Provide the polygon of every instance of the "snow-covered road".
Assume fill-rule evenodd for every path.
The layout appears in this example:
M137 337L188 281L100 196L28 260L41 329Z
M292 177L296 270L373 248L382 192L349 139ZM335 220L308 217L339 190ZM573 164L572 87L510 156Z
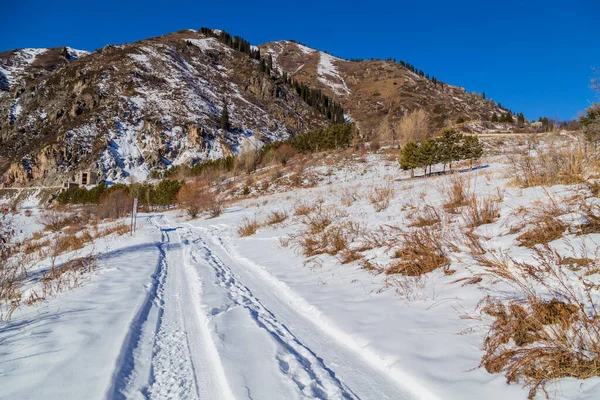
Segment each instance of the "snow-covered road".
M432 398L425 390L410 382L403 381L375 362L372 355L350 345L342 333L331 330L311 318L302 299L296 299L272 276L258 266L228 251L227 243L213 230L185 224L174 226L164 217L156 217L152 222L162 232L161 259L154 277L153 286L130 328L130 333L122 347L108 398L174 398L227 399L234 398L279 399L309 398L324 399L399 399Z

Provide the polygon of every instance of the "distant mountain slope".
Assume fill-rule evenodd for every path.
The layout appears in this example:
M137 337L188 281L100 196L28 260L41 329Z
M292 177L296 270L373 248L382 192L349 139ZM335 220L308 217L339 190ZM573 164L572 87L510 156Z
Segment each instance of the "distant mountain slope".
M187 30L126 45L109 46L89 54L68 48L46 49L26 49L0 53L0 171L6 184L34 182L47 184L59 182L77 170L92 167L109 180L146 179L153 168L164 169L170 164L223 156L256 142L287 138L291 135L328 125L326 119L301 100L294 90L277 78L261 72L257 61L198 31ZM230 114L231 130L227 132L219 128L220 115L226 103Z
M377 134L387 130L394 130L402 116L415 108L423 108L431 115L436 127L443 127L448 120L453 121L460 117L467 117L475 119L490 119L494 113L498 115L507 112L488 99L484 99L481 95L468 93L462 88L439 82L435 82L412 72L397 62L376 60L354 61L347 61L291 41L278 41L264 44L260 47L263 54L271 54L275 65L296 80L321 89L329 95L337 96L348 116L355 120L363 133Z
M0 53L0 182L7 184L57 184L82 169L95 169L102 177L113 181L144 180L155 170L164 170L171 165L221 157L241 151L244 147L286 138L299 133L322 127L346 117L355 121L362 133L378 135L396 131L401 118L413 109L422 108L430 114L435 128L461 117L485 120L505 112L492 101L458 87L440 83L410 71L406 66L390 61L347 61L290 41L273 42L259 46L263 58L258 57L257 48L242 40L234 47L231 42L239 39L221 31L203 28L199 31L187 30L124 45L110 45L91 53L66 47L47 49L21 49ZM226 104L230 117L230 128L226 130L220 128L220 116ZM283 72L295 81L309 85L300 87L284 79Z

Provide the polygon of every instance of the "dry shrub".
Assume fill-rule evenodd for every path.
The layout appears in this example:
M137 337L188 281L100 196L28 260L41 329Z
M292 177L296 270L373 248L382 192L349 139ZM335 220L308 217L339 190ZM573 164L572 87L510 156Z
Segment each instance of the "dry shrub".
M284 211L272 211L268 216L266 220L266 224L271 225L278 224L283 222L288 218L288 214Z
M533 398L540 389L548 396L544 388L549 380L567 377L583 379L600 375L600 317L595 300L598 296L600 287L585 274L587 269L598 266L598 258L583 268L574 270L568 267L569 260L547 245L534 247L535 262L520 262L508 257L491 254L481 257L488 260L484 263L488 272L495 280L503 282L513 289L512 293L505 294L501 297L488 297L482 304L482 311L495 319L486 337L481 365L492 373L504 371L509 382L520 382L529 388L529 398Z
M491 223L500 217L499 206L500 198L491 196L482 197L478 198L477 196L473 195L467 205L464 209L462 214L467 226L472 228L482 225Z
M418 228L431 226L440 223L442 219L442 217L435 207L430 205L426 205L415 213L410 215L409 219L410 221L408 227L416 227Z
M245 237L250 236L255 234L260 226L256 219L250 219L246 217L245 217L242 223L238 228L237 231L239 236L241 237Z
M578 205L578 211L582 217L582 222L577 228L577 233L581 234L600 233L600 205L597 203L587 203L582 198Z
M453 174L450 179L449 185L442 185L441 192L445 199L443 206L446 211L453 213L457 213L458 208L468 205L471 197L469 194L469 182L465 177L458 174Z
M46 228L44 229L54 232L58 232L67 226L74 223L77 219L77 216L73 213L63 211L55 210L50 210L42 213L39 218L38 222Z
M306 216L310 214L317 208L318 204L318 203L311 203L299 201L294 206L294 215L297 216Z
M409 140L420 141L430 137L430 120L428 115L422 108L418 108L403 117L398 126L399 137L394 137L394 139L404 141L404 142Z
M287 143L282 143L274 152L274 159L282 165L286 165L290 159L294 157L298 152L291 145Z
M340 252L340 260L342 264L346 264L359 260L363 258L362 254L356 250L344 249L344 250Z
M394 189L390 182L387 184L382 186L374 187L369 195L369 200L374 206L376 212L380 212L388 208L391 200L395 194Z
M57 237L53 244L52 249L53 253L57 255L67 252L78 250L84 247L88 243L92 242L94 238L86 229L80 235L74 234L62 234Z
M385 274L401 274L411 276L417 276L425 274L440 268L444 268L445 272L449 272L450 261L446 254L443 242L441 231L431 227L428 226L416 229L401 234L401 247L396 250L393 257L400 259L385 270Z
M131 227L125 224L114 224L102 229L98 229L95 234L94 239L104 237L112 234L123 235L129 233L131 229Z
M103 219L108 218L118 219L127 216L132 209L132 199L129 193L123 189L115 189L101 196L98 206L98 216Z
M546 216L548 217L536 220L534 226L521 235L517 237L517 239L521 245L531 248L538 244L545 244L557 239L561 238L566 228L566 224L559 219L551 216Z
M27 240L23 242L23 246L22 249L23 253L27 255L35 253L41 250L42 248L50 246L51 242L48 238L43 240Z
M360 196L355 189L351 188L347 188L342 191L342 193L340 197L341 202L345 207L349 207L356 201L360 199Z
M36 231L38 232L34 232L31 237L32 240L39 240L44 236L44 232L42 231Z
M239 156L236 160L236 168L244 171L249 174L256 171L259 165L260 159L260 153L257 149L252 146L248 146Z
M92 255L89 256L71 259L57 266L53 264L48 272L43 275L40 280L42 286L32 289L26 304L31 305L56 295L62 292L67 291L80 286L83 278L97 267L96 258Z
M214 193L210 191L208 184L204 181L197 180L197 181L186 183L180 189L177 196L177 200L180 206L184 208L190 218L196 218L201 212L209 212L210 217L218 217L222 212L222 205L217 199Z
M560 184L572 184L584 182L584 166L589 162L587 153L583 144L578 143L560 144L550 143L547 145L536 146L535 152L530 151L526 154L517 158L513 157L511 159L512 168L509 173L514 183L520 187L549 186Z
M318 225L318 229L308 223L306 230L297 235L292 237L292 241L300 250L305 257L312 257L321 254L337 255L339 253L344 253L341 257L342 261L346 260L350 263L350 258L359 259L358 254L350 254L353 252L357 253L359 251L350 249L350 245L358 239L362 234L362 227L358 223L347 221L342 223L337 222L334 225L330 225L331 222L326 225Z

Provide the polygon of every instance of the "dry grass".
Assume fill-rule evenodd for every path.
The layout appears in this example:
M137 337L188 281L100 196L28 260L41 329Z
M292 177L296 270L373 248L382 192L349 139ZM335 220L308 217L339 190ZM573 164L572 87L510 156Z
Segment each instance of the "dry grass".
M380 212L388 208L391 200L395 193L394 189L391 183L389 183L382 186L374 187L371 191L369 195L369 200L373 205L376 212Z
M32 305L40 301L45 300L62 292L67 291L80 286L82 281L88 273L94 270L97 266L95 257L91 255L85 257L73 258L57 266L53 263L50 269L40 278L41 286L34 288L27 299L27 304Z
M544 387L552 379L571 377L582 379L600 375L600 317L595 300L600 289L598 285L588 277L587 271L598 266L598 257L591 262L587 261L574 270L568 266L574 263L546 245L534 248L535 262L520 262L505 256L490 254L479 257L488 272L495 280L503 282L514 290L508 297L487 297L482 304L482 312L494 318L484 344L485 353L480 364L492 373L505 372L508 382L520 382L530 389L529 398L533 398L540 389L547 395Z
M251 219L245 217L241 225L238 227L237 232L240 237L245 237L253 235L256 233L260 226L260 225L255 218Z
M266 224L271 225L279 224L283 222L288 218L288 214L284 211L273 211L267 216L266 223Z
M546 217L535 221L535 225L524 233L517 237L518 242L523 246L531 248L538 244L545 244L562 237L567 225L559 219L551 216Z
M56 255L81 249L87 244L93 242L94 238L89 231L85 230L79 234L60 234L56 239L53 244L52 249L53 254L57 254Z
M443 185L441 188L441 192L445 199L443 206L446 211L452 213L458 213L458 208L463 207L468 205L471 198L469 194L469 181L463 176L459 174L455 174L451 176L449 184Z
M511 158L512 167L509 174L515 184L520 187L549 186L560 184L574 184L584 182L584 166L589 163L589 156L583 143L579 142L576 143L549 143L535 146L535 152L528 151L526 155Z
M442 220L442 216L440 212L434 207L430 205L426 205L415 213L410 215L409 219L410 221L408 227L417 227L419 228L431 226L440 223Z
M499 204L501 200L499 196L494 196L480 197L472 196L466 207L463 210L463 217L468 228L474 228L478 226L491 223L497 220L500 215L499 208Z
M297 216L306 216L312 213L316 208L318 204L319 203L311 203L299 201L294 206L294 215Z
M400 259L385 270L385 274L401 274L409 276L419 276L441 268L448 272L450 263L443 241L441 237L441 231L432 227L426 226L401 234L401 247L395 250L394 257Z
M45 227L45 229L54 232L58 232L69 225L76 223L78 219L76 214L57 210L49 210L41 214L38 220L39 223Z
M356 201L360 200L360 196L357 191L356 188L347 188L342 191L342 193L340 197L341 202L345 207L349 207Z

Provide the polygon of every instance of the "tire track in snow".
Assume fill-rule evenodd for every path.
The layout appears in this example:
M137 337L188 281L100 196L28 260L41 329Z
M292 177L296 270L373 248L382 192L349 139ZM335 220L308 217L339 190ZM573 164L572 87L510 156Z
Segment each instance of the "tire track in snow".
M306 318L324 335L330 338L336 345L340 345L348 349L358 357L356 363L365 362L368 366L381 374L389 377L399 387L406 392L396 397L389 398L440 400L438 396L432 393L423 382L418 381L404 371L398 369L386 362L384 357L370 349L359 344L347 333L342 330L305 299L294 292L291 287L251 260L240 255L232 245L230 241L225 241L224 230L214 226L210 228L188 225L193 229L199 230L207 234L209 240L217 246L227 257L236 262L248 270L250 275L256 278L258 282L281 299L298 314Z
M234 305L213 309L213 316L241 306L246 309L254 322L270 336L277 344L279 349L276 355L279 370L295 384L302 395L309 398L326 399L353 399L357 398L335 375L312 350L299 341L297 337L283 324L279 322L274 314L268 309L253 295L252 291L237 278L228 266L214 254L200 236L193 234L191 230L187 230L191 240L185 241L192 245L191 258L195 265L206 263L213 269L217 279L216 284L223 288Z
M157 266L152 276L152 280L148 288L148 292L138 312L131 322L128 333L121 348L113 375L111 386L107 394L107 399L125 399L138 396L147 397L146 390L152 382L152 372L150 366L142 360L150 358L153 351L153 338L162 317L163 305L164 284L166 279L168 266L164 250L162 246L168 238L165 233L161 231L161 243L157 245L159 256ZM158 228L158 223L150 216L147 220Z
M194 273L182 260L180 241L172 242L169 233L178 229L162 226L152 216L149 220L161 233L161 242L157 245L159 252L159 261L144 302L131 324L118 359L111 387L107 395L107 399L233 399L207 326L208 317L201 310L201 285ZM159 216L163 223L168 223L165 217Z

